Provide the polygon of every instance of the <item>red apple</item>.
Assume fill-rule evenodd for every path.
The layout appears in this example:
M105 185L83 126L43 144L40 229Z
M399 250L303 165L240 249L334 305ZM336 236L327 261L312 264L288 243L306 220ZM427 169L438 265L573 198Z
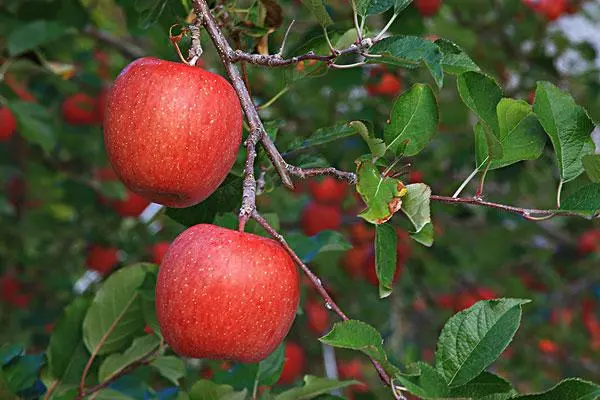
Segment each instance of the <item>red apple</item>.
M20 293L21 289L21 285L19 281L13 276L6 274L0 277L0 298L6 302L10 302Z
M121 217L138 217L150 203L144 198L128 190L127 190L125 198L121 200L115 199L109 199L99 194L99 200L102 204L111 206ZM117 181L118 177L112 168L108 167L102 167L104 168L99 168L94 171L94 177L101 182L112 181Z
M307 302L304 310L307 316L308 322L308 326L312 332L319 336L323 335L328 331L329 325L329 314L323 305L319 301L311 300Z
M125 200L114 200L110 201L110 204L120 216L125 217L136 217L140 215L146 207L150 204L149 201L133 192L128 191Z
M113 247L107 247L99 245L91 245L87 253L86 265L88 268L96 271L103 275L106 275L111 272L114 267L118 262L118 249Z
M370 96L385 96L394 97L398 95L402 89L402 84L400 80L394 75L388 72L384 72L380 79L375 83L371 84L367 86L367 91Z
M159 265L161 264L164 257L170 246L170 242L159 242L152 246L151 251L152 258L152 262Z
M187 207L197 204L213 193L226 177L236 158L241 140L242 120L241 106L233 87L220 76L196 67L152 58L141 58L128 65L116 79L109 93L105 110L104 129L105 145L110 162L123 183L136 193L151 201L173 207Z
M553 355L557 354L559 350L559 346L553 341L548 339L540 339L538 342L538 349L543 353L549 355Z
M285 342L285 355L283 367L278 383L281 384L291 384L301 377L306 363L304 351L299 345L293 342Z
M436 297L435 301L437 305L441 308L446 309L454 309L455 297L453 294L441 294Z
M338 370L340 379L347 380L355 380L360 381L364 379L361 362L356 359L349 361L343 361L338 364ZM368 391L368 386L363 383L351 386L352 392L363 393Z
M415 0L414 4L417 9L422 16L429 17L434 16L438 11L441 5L442 0Z
M419 183L423 182L423 180L424 176L422 172L417 170L414 170L410 172L408 178L409 183Z
M9 140L16 131L17 127L17 123L15 118L11 111L8 107L0 107L0 141L5 141Z
M376 268L375 257L374 251L371 251L366 264L365 265L364 273L366 280L374 286L378 286L379 282L376 272ZM395 272L393 276L393 283L396 283L400 276L403 268L403 264L397 256L397 263Z
M348 186L345 182L340 181L332 177L324 177L321 181L311 180L309 183L309 188L315 202L322 204L335 205L342 203L346 194Z
M351 243L355 246L359 246L373 243L375 236L375 230L372 225L362 222L358 222L351 225L348 229Z
M345 270L349 277L353 278L357 278L362 276L364 272L364 266L367 261L370 254L372 250L372 245L364 245L362 246L354 247L346 251L340 260L341 266Z
M578 251L580 255L584 255L598 251L600 248L600 230L588 230L579 236L578 243Z
M300 223L304 233L308 236L312 236L324 230L338 230L342 222L342 215L340 209L336 206L331 206L319 204L314 202L308 205L302 212Z
M466 290L458 294L455 299L455 312L461 311L470 307L480 300L488 300L493 299L498 297L496 293L493 290L485 288L477 288L474 290Z
M63 119L68 123L72 125L91 125L97 122L97 101L92 97L84 93L77 93L65 99L62 105L62 111Z
M211 225L202 224L191 227L178 236L167 251L160 268L156 288L156 308L158 321L165 339L177 354L195 358L222 359L243 362L257 362L267 357L281 342L290 329L298 306L300 290L298 273L293 260L275 240Z
M36 98L30 93L25 83L16 79L12 74L9 73L5 75L5 82L8 87L22 100L28 102L35 102Z
M25 309L28 307L32 297L31 295L22 293L18 293L10 302L10 304L17 308L21 309Z
M566 12L567 6L565 0L545 0L545 7L543 13L549 21L553 21L557 19Z

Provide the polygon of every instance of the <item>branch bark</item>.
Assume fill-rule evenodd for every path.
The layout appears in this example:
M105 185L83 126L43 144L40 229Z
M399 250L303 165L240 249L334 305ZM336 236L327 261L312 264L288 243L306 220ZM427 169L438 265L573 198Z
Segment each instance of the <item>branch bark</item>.
M458 198L436 195L432 195L430 200L451 204L467 204L492 208L520 215L526 219L534 221L544 220L559 216L582 216L578 213L566 210L556 210L538 209L524 208L485 201L483 199L476 197Z
M138 58L146 56L146 51L142 48L110 33L100 30L93 26L89 25L84 28L84 33L120 51L125 56L131 58Z
M309 279L314 287L321 296L325 302L326 308L330 309L336 313L344 322L350 319L347 316L331 297L323 285L321 281L299 257L288 244L284 237L280 234L255 210L252 215L252 218L262 226L274 239L278 241L295 262L299 266ZM390 378L379 363L370 357L370 359L380 377L387 385L391 384Z
M194 0L193 6L197 16L197 23L202 25L206 30L214 44L229 78L233 86L237 93L252 133L257 134L270 159L281 178L284 185L289 188L293 188L293 184L289 175L285 167L285 162L266 132L258 112L246 87L240 72L230 58L232 53L234 52L221 31L210 10L205 0ZM248 179L244 186L252 187L252 182ZM252 205L246 204L248 209Z

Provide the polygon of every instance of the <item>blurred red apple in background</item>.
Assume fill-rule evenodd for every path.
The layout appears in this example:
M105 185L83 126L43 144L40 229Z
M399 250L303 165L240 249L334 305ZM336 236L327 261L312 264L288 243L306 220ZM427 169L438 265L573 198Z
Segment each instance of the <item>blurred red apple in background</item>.
M314 202L306 206L302 212L300 224L304 233L308 236L312 236L324 230L338 230L342 222L342 215L339 207L319 204Z
M281 384L291 384L300 378L304 370L305 364L306 363L304 351L298 344L289 341L285 343L285 355L283 367L278 383Z
M86 265L88 268L96 271L103 275L109 274L118 262L118 249L113 247L108 247L94 244L90 246L87 254Z

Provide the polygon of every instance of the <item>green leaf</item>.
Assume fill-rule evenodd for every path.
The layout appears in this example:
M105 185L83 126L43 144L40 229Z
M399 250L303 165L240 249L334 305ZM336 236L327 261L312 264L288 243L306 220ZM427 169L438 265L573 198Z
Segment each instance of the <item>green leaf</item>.
M307 263L313 260L320 253L335 251L344 251L349 249L352 247L341 232L326 230L319 233L311 237L296 233L292 233L286 235L286 239L291 248L293 249L303 262Z
M443 83L442 56L440 48L433 43L423 38L415 36L392 36L379 41L369 49L369 54L382 55L382 57L368 59L370 63L385 63L400 66L406 68L415 68L424 63L431 73L438 87L442 87Z
M247 392L246 390L239 392L234 392L233 386L225 385L219 385L213 382L206 380L201 380L194 384L189 393L190 400L244 400Z
M582 162L587 175L590 180L595 183L600 182L600 154L593 154L591 155L587 155L582 158Z
M344 123L329 127L321 128L315 131L313 134L306 138L298 138L290 143L287 149L287 152L298 151L322 145L327 143L354 135L358 133L358 129L350 123Z
M39 145L47 152L53 150L56 145L56 139L51 115L47 109L35 103L20 101L14 101L8 104L16 119L19 132L25 139L31 143Z
M349 29L335 41L334 47L337 49L344 49L350 46L356 42L357 38L357 32L356 28L352 28L350 29Z
M443 55L442 62L443 71L449 74L459 75L465 72L474 71L480 72L480 68L473 61L458 45L446 39L440 38L434 42L441 50Z
M518 400L594 400L600 397L600 386L594 383L575 378L572 378L564 380L549 390L545 392L514 397L511 399Z
M561 210L566 210L580 213L584 216L590 217L596 214L600 211L600 183L594 183L582 187L578 189L566 198L561 201Z
M448 397L448 388L444 377L429 364L422 362L418 362L410 367L417 370L412 374L398 374L393 377L400 382L411 393L422 398L429 399Z
M142 285L138 291L140 296L142 312L144 318L145 324L151 328L156 336L163 337L157 320L155 304L155 290L157 278L157 274L150 272L148 272Z
M14 359L24 354L25 350L23 346L19 344L4 344L0 349L0 367L9 363Z
M99 367L98 378L99 382L101 383L109 379L124 369L131 364L148 356L160 345L160 339L155 335L151 334L145 336L139 337L134 340L129 348L123 353L118 353L112 354L105 359Z
M0 370L1 374L0 379L4 381L11 392L17 393L29 388L34 384L40 374L40 369L43 364L43 355L25 355L18 358Z
M379 283L379 294L380 298L388 297L392 292L393 279L396 269L397 241L397 234L395 228L387 224L376 225L375 252L376 273Z
M186 208L167 208L166 215L185 226L191 226L203 223L212 223L216 216L220 213L228 212L236 210L241 206L242 178L229 174L225 180L213 194L200 203L194 206Z
M595 146L591 136L594 125L584 108L576 104L570 95L548 82L538 82L534 105L534 109L542 126L550 138L557 156L561 178L564 183L574 179L582 173L584 169L582 161L583 156L594 153Z
M498 103L497 110L499 129L498 139L502 149L502 154L498 157L495 153L489 169L495 169L507 166L520 161L537 159L541 156L546 142L546 136L530 105L524 101L504 98ZM483 154L480 154L478 149L478 160L483 160Z
M403 155L412 156L418 154L429 142L437 131L438 119L438 111L436 98L432 90L429 86L421 84L414 84L411 89L407 91L397 98L392 109L390 117L390 123L385 126L384 134L384 138L388 148L397 156ZM400 145L407 141L406 146Z
M383 347L383 340L379 332L374 328L363 322L355 320L349 320L341 322L335 323L331 331L326 335L318 339L323 343L327 344L334 347L349 349L360 351L380 363L387 373L394 376L400 373L399 369L389 362Z
M80 375L88 360L89 354L84 345L82 335L83 330L82 325L87 311L91 303L91 299L86 297L79 297L66 307L64 313L58 321L57 321L51 336L47 352L48 365L51 373L54 379L61 381L62 384L75 384L79 382Z
M431 247L434 242L434 228L433 223L429 222L418 232L412 233L411 236L414 240L423 245L427 247Z
M499 131L499 127L497 115L497 106L502 98L502 90L495 80L481 73L472 71L468 71L458 76L457 82L459 95L465 104L483 121L492 129L493 133L497 135Z
M302 2L311 12L315 16L317 20L323 27L327 27L333 24L333 22L326 8L325 4L323 0L302 0Z
M179 380L184 377L186 372L184 363L182 359L178 357L174 356L162 356L157 358L151 362L150 366L156 369L160 374L162 376L172 382L174 385L179 386Z
M373 15L382 13L386 11L393 6L396 0L356 0L356 10L359 15L365 17L369 15Z
M22 25L12 31L6 39L9 53L10 56L15 56L51 42L69 33L69 28L58 22L54 21L37 20Z
M384 156L386 151L386 145L382 139L376 137L373 131L366 126L362 121L353 121L348 124L355 129L365 141L367 144L371 153L374 158L380 158Z
M476 168L480 170L489 162L495 160L500 160L503 156L503 149L501 143L488 126L488 125L481 121L478 121L474 126L476 159Z
M277 382L281 374L285 357L285 345L282 343L265 359L259 363L258 368L257 377L259 385L274 386Z
M96 393L98 394L93 398L96 400L134 400L134 398L125 394L122 393L116 390L108 388L104 389Z
M128 194L127 190L123 183L117 180L113 180L109 181L104 181L99 183L99 189L101 194L105 197L110 199L125 200Z
M274 397L277 400L303 400L312 399L320 395L325 394L331 391L345 388L360 383L360 382L352 380L348 381L341 381L324 378L316 377L308 375L304 377L304 385L284 392Z
M372 161L368 160L357 160L357 190L360 195L367 206L367 208L358 215L365 220L374 224L382 224L389 220L402 206L402 198L407 192L406 188L400 180L389 177L384 177Z
M157 268L153 264L137 264L118 270L108 277L96 294L83 322L83 338L88 351L101 355L123 350L130 344L135 334L143 330L145 322L141 308L138 289L142 284L148 271Z
M498 376L485 371L468 383L464 385L453 388L449 393L449 397L456 398L481 398L481 397L499 393L508 394L512 392L513 390L509 382Z
M413 224L417 234L428 224L431 223L430 210L430 204L431 188L427 185L423 183L417 183L413 184L409 184L406 188L407 192L402 202L402 210Z
M395 13L399 13L405 9L411 4L413 0L396 0L395 3L394 7L394 11Z
M499 299L495 300L480 301L471 307L455 315L446 323L439 337L436 355L436 368L447 380L450 387L454 387L464 385L475 378L501 354L511 341L519 326L521 317L521 306L530 300L518 299Z

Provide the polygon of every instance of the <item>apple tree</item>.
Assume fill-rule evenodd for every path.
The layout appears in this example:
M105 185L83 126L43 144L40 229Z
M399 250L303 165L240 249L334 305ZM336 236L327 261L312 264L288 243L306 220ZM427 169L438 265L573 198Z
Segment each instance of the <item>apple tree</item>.
M364 399L583 400L600 398L600 323L597 304L600 299L600 226L600 158L598 149L600 108L599 2L589 0L157 0L6 0L0 4L0 231L0 399Z

